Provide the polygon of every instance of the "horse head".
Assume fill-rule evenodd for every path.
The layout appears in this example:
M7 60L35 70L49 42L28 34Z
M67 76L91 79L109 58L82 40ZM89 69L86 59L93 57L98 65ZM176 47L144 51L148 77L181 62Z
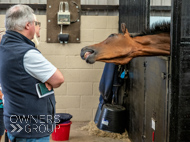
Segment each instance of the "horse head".
M88 63L92 64L97 61L100 61L108 63L122 64L126 64L135 57L142 56L150 56L169 55L170 53L170 37L168 33L166 34L159 33L159 34L131 37L124 23L123 24L122 22L121 27L123 34L111 34L108 38L101 42L93 45L87 46L81 49L81 58L87 62Z

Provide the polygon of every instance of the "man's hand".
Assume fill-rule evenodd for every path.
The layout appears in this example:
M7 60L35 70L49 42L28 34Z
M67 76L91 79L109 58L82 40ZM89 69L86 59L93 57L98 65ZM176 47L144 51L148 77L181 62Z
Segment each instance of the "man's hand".
M48 90L51 91L53 88L49 83L45 82L45 85Z

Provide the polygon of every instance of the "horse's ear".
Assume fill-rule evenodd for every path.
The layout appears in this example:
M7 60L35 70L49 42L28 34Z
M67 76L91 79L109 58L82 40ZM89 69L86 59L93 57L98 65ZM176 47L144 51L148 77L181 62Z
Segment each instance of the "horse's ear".
M124 23L122 23L121 26L122 31L124 35L129 35L129 33L126 27L126 24Z
M126 32L126 24L125 23L121 23L121 29L124 35Z

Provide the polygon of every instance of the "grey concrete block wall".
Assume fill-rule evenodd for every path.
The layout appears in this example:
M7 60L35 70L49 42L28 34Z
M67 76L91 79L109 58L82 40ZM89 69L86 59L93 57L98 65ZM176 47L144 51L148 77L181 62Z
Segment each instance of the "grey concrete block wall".
M99 100L99 84L105 63L99 62L94 63L96 64L88 64L80 58L80 51L84 46L93 44L102 41L107 38L110 34L114 32L118 33L118 16L81 16L81 44L76 44L71 43L67 44L51 43L46 43L46 39L44 38L46 35L46 16L39 15L38 18L42 23L41 35L40 40L40 46L39 48L43 55L58 68L60 69L63 74L65 78L65 83L60 87L62 88L55 89L56 99L57 103L56 108L57 112L65 112L73 115L72 121L88 121L94 119L96 110L98 106Z
M20 0L20 3L26 4L30 3L30 0Z
M85 46L100 42L107 38L111 33L118 33L118 28L119 16L81 16L81 43L70 43L66 44L52 43L46 43L46 35L47 31L46 22L46 15L37 15L37 19L41 22L41 32L40 30L41 37L39 38L40 44L38 48L44 56L62 72L64 76L65 80L64 84L60 88L55 89L56 105L56 112L61 113L69 113L73 116L72 121L89 121L94 119L96 111L99 101L99 84L105 63L99 62L94 63L96 64L88 64L80 58L80 50ZM0 14L0 30L4 29L4 20L5 16Z

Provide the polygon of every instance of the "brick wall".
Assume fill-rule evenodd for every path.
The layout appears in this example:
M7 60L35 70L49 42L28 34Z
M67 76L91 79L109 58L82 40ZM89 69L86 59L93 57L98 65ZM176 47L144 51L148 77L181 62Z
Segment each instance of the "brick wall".
M58 113L69 113L73 116L72 121L86 121L93 120L98 106L99 100L99 91L98 89L100 80L104 66L104 63L98 62L94 64L88 64L80 58L80 51L84 46L96 43L102 41L108 37L112 33L118 33L118 16L81 16L81 44L75 44L71 43L67 44L51 43L46 43L46 15L37 15L37 19L42 23L40 32L41 36L39 40L41 45L38 48L47 59L53 64L63 73L65 80L64 84L59 88L55 90L56 102L56 109ZM5 16L0 14L0 30L4 28L4 20Z

